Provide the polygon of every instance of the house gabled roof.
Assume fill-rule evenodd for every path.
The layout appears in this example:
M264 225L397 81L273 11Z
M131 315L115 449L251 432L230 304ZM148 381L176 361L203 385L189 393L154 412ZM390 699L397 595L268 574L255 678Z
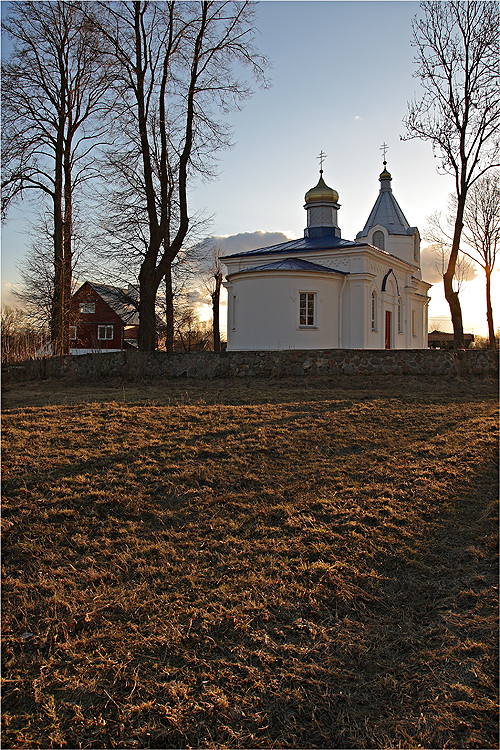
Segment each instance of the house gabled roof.
M138 326L140 321L138 306L138 293L137 288L129 286L128 292L121 288L115 286L90 282L86 282L74 293L77 294L87 283L121 319L125 326ZM166 326L165 322L157 313L156 318L156 326Z
M246 273L260 271L284 270L301 271L308 271L339 274L346 275L347 272L334 270L335 269L311 262L298 258L287 258L270 263L243 269L236 273Z
M87 282L91 287L113 310L122 320L127 325L139 325L139 313L136 306L126 291L118 287L92 282Z

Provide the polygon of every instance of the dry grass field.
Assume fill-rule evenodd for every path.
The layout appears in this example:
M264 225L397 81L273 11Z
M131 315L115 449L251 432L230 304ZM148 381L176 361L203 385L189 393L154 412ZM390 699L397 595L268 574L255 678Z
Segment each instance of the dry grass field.
M308 379L88 385L53 383L6 385L3 395L3 746L7 748L497 748L497 600L497 385L487 381L424 381L410 378Z

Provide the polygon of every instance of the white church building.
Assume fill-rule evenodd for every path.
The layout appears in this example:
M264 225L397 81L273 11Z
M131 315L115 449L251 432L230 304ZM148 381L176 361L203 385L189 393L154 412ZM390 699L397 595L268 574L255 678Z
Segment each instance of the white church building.
M318 184L304 195L308 223L302 239L223 257L227 270L225 286L228 294L227 351L302 349L427 349L429 284L422 280L420 266L420 239L418 229L409 225L392 191L392 178L384 161L379 194L365 225L353 241L342 239L338 223L339 197L337 192L325 184L321 168Z

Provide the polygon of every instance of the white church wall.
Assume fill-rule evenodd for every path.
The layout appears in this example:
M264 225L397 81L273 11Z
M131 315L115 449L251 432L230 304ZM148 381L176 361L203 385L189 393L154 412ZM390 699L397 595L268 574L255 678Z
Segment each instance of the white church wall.
M353 275L348 277L347 287L343 295L343 307L344 313L342 347L348 349L361 349L366 348L365 320L368 315L367 293L366 288L366 282L364 278L357 278Z
M228 351L236 351L339 348L338 314L339 292L343 279L340 275L303 274L267 271L233 278L227 285L229 303L228 336ZM300 297L301 293L314 301L314 321L303 326L300 321Z
M427 347L427 310L429 285L421 280L420 261L420 240L418 229L409 226L390 190L391 177L385 169L381 176L381 191L366 227L366 235L357 234L357 243L338 243L332 239L339 236L333 231L324 231L324 244L311 241L309 230L317 226L333 230L337 223L336 192L324 184L321 176L317 186L306 193L307 228L304 243L288 242L250 254L227 257L228 321L228 351L344 348L349 349L415 349ZM341 272L336 274L306 270L308 262ZM277 261L290 261L294 259L306 261L301 271L300 264L286 263L280 268ZM300 321L301 294L303 298L305 326ZM255 266L267 266L266 270L252 271Z
M419 264L419 250L415 253L415 239L414 235L403 236L401 235L392 235L388 234L386 242L386 251L402 259L416 268L413 273L416 277L420 275ZM416 254L418 258L414 258Z

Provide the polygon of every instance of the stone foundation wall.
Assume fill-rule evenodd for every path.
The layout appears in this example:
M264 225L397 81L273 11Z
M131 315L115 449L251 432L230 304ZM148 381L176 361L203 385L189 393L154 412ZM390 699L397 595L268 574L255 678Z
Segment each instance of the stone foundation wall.
M289 350L285 351L237 352L201 352L169 354L165 352L145 353L133 351L61 357L30 361L3 367L3 379L16 381L52 378L70 378L84 381L105 378L121 377L126 379L171 378L183 377L204 378L309 376L320 375L398 375L460 377L485 377L496 378L498 374L498 354L489 350L446 351L442 350L338 350L308 351Z

